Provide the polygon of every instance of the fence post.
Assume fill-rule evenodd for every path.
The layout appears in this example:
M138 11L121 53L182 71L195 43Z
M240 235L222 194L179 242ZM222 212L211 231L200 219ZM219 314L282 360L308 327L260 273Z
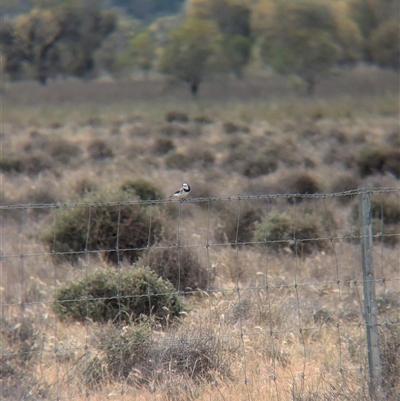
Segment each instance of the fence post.
M382 369L381 364L379 344L379 334L377 320L378 311L376 299L373 262L373 246L372 217L370 192L366 191L360 191L359 196L360 229L363 281L364 303L364 310L366 325L367 345L369 372L369 389L372 400L377 395L381 386L381 375Z

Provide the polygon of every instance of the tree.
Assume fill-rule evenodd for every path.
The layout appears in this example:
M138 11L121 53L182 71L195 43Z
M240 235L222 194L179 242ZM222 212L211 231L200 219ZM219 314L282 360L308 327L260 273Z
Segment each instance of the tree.
M340 46L341 50L338 62L341 65L350 65L359 61L362 56L363 39L358 25L352 20L348 2L345 0L338 0L334 2L331 2L331 8L334 16L335 24L335 31L334 38Z
M399 19L399 5L398 0L349 0L350 6L350 15L357 24L364 40L363 53L363 59L368 62L373 62L373 57L371 53L371 46L370 41L375 30L379 28L380 25L385 23L392 18ZM398 38L398 31L396 34Z
M252 44L250 40L246 37L238 35L226 35L222 42L222 48L225 58L227 64L228 70L234 73L237 78L241 78L243 74L243 69L250 59L251 53Z
M218 51L218 29L212 21L193 19L188 19L185 23L174 30L171 35L171 42L167 45L161 58L159 68L161 72L188 83L192 94L196 96L199 87L205 76L210 70L213 57L217 55Z
M304 80L307 86L307 94L313 95L318 78L329 71L339 59L340 47L334 39L335 23L332 12L327 5L319 1L300 0L295 2L285 1L277 4L275 14L267 28L260 48L262 58L280 74L296 74Z
M30 75L40 82L44 84L51 73L51 63L56 57L54 49L56 44L60 39L62 35L62 28L58 21L55 20L51 11L35 9L27 14L23 14L16 19L15 23L10 22L3 27L1 47L4 58L4 71L14 80L22 78L25 75ZM30 66L30 73L27 72L27 65Z
M142 20L151 20L162 15L177 13L184 2L184 0L111 0L111 4L115 6L123 8L124 10L135 18Z
M393 18L382 24L371 34L370 45L369 47L373 62L382 67L391 68L396 70L400 70L400 45L399 40L400 24L398 18Z
M20 15L16 20L3 27L2 34L1 50L5 59L5 72L9 74L12 79L20 79L26 77L32 77L44 85L49 78L59 75L71 75L81 77L86 76L94 70L94 52L101 44L104 39L115 28L115 15L109 12L103 12L91 2L79 2L71 1L57 7L53 6L48 9L35 8L27 14Z
M245 37L251 37L250 16L250 9L244 5L236 3L231 0L211 0L210 10L211 8L211 18L216 21L220 31L225 34L232 35L239 35Z
M155 46L150 36L146 31L134 36L130 43L132 49L132 53L134 58L134 63L142 70L146 73L151 69L155 58Z

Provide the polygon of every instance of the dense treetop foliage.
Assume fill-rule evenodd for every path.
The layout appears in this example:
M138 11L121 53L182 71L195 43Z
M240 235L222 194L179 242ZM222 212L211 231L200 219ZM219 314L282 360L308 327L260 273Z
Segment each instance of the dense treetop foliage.
M4 22L2 26L1 53L1 67L9 80L32 78L44 84L48 79L63 76L91 78L105 72L116 77L129 76L136 68L146 74L153 70L189 84L191 92L195 95L204 79L210 75L232 74L240 80L249 65L254 70L268 66L280 74L295 75L302 80L308 93L312 94L320 77L330 73L337 67L363 62L373 63L381 67L398 70L400 66L399 37L399 13L397 0L204 0L69 0L61 2L54 0L3 0Z

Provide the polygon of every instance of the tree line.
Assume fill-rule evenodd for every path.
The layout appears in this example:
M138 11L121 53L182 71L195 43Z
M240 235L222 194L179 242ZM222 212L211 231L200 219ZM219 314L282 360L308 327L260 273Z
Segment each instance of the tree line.
M154 0L149 2L110 0L113 6L131 6L131 14L114 7L107 7L94 0L36 0L33 8L16 16L4 18L1 30L1 68L9 80L35 79L44 84L51 78L72 76L89 79L105 72L118 77L129 75L135 68L147 73L154 70L187 83L192 94L196 95L202 82L210 75L230 74L240 79L249 63L260 67L267 65L279 74L294 74L302 80L308 93L312 95L319 78L337 67L353 65L362 61L397 70L400 66L398 0L199 0L173 1L167 11L179 11L177 13L146 21L146 10L163 10L164 2ZM140 11L142 19L132 17Z

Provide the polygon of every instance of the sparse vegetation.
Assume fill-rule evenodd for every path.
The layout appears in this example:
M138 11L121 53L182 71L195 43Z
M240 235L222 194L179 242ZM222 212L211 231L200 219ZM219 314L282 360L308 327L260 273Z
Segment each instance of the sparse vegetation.
M83 370L79 365L80 370L84 372L83 376L92 389L105 384L110 380L119 381L125 381L133 386L151 387L155 385L163 387L168 394L185 394L185 388L179 389L173 385L174 381L181 383L185 381L187 388L194 383L200 384L211 381L215 373L227 380L231 374L226 347L223 342L202 331L200 333L182 332L175 335L170 334L163 338L151 338L150 325L146 322L136 326L126 326L122 330L108 327L105 332L99 331L97 335L97 348L103 354L102 358L95 355Z
M135 80L120 82L107 75L95 83L60 79L43 87L33 82L6 83L3 91L2 156L21 162L21 167L2 170L2 274L1 291L3 314L1 325L2 352L1 399L102 399L117 397L129 400L265 400L357 400L372 401L368 395L364 319L359 301L362 290L356 196L302 199L302 194L341 191L362 187L398 188L398 177L386 167L363 176L354 160L367 148L397 149L398 97L394 90L398 77L390 72L364 66L319 81L314 99L291 96L285 79L268 70L253 75L257 62L243 69L241 81L232 76L221 82L218 76L201 84L200 98L193 102L185 86L166 86L157 74L131 71ZM374 257L379 314L385 400L398 399L397 327L398 295L399 192L386 190L373 196ZM170 29L181 21L167 15L146 30L160 49ZM186 180L193 189L184 202L164 198L177 189ZM104 143L113 154L105 159L101 148L88 151L93 142ZM185 113L190 121L172 118L171 123L165 120L170 110ZM222 18L219 22L224 30L244 28L242 22L231 25ZM34 207L28 203L57 202L50 207ZM225 122L240 126L227 135ZM123 47L130 35L113 38ZM229 0L214 0L211 4L236 3ZM125 23L136 33L136 22ZM295 194L288 204L286 194ZM256 25L260 10L251 22Z

